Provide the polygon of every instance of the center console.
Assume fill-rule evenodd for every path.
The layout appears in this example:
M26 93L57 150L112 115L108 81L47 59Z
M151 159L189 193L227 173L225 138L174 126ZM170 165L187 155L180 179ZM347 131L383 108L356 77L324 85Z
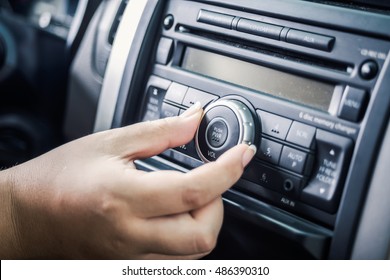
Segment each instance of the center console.
M164 1L123 1L120 18L123 23L116 23L115 34L110 33L112 48L105 70L96 118L95 131L179 115L197 102L201 103L204 113L194 139L185 145L168 150L155 157L137 161L137 167L148 171L172 169L184 172L216 159L228 149L240 143L256 145L258 152L238 183L224 195L226 217L217 248L211 258L350 258L361 211L380 143L388 122L390 104L389 83L390 18L386 12L387 7L372 7L363 11L360 5L346 7L303 1L195 1L171 0Z

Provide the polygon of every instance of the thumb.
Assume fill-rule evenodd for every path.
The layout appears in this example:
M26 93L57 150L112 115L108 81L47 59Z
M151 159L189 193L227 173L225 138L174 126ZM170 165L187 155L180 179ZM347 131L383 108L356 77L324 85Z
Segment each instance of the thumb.
M123 156L131 160L141 158L145 158L153 156L162 152L167 149L179 146L190 142L194 136L202 114L201 104L198 102L179 116L161 119L154 121L139 123L118 129L115 137L111 138L111 146L114 150L113 152L117 155Z

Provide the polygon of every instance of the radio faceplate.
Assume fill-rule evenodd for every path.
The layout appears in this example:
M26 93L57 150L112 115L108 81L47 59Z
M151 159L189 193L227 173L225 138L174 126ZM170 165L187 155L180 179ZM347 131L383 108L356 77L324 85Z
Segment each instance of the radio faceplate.
M247 168L242 178L257 187L246 187L244 183L240 188L257 196L264 197L264 193L268 194L266 198L276 204L294 211L305 204L333 215L337 210L344 180L352 152L353 140L347 137L338 135L307 124L256 108L255 112L247 111L255 121L251 125L256 128L256 134L262 136L260 141L251 141L257 146L258 152L255 159ZM142 115L143 121L175 116L179 115L198 100L205 109L206 113L211 111L228 100L245 100L242 96L228 95L222 98L215 95L155 76L151 76L146 91L147 96ZM201 154L197 150L196 141L192 139L190 143L165 152L163 156L187 167L192 168L202 165L202 161L210 161L219 156L218 149L210 144L202 143L205 152ZM207 130L211 124L218 122L230 123L234 122L234 114L229 115L228 108L226 113L213 113L209 116L208 125L201 126L196 137L200 139L208 139ZM219 129L220 136L218 142L222 137L224 141L238 137L239 128L234 125L230 125ZM255 122L261 124L255 126ZM246 100L249 107L250 102Z
M155 53L155 62L148 80L138 120L143 121L179 115L198 100L205 110L222 100L241 98L253 111L252 116L262 129L255 130L259 135L257 156L248 167L236 188L255 198L271 203L291 212L332 227L336 220L336 216L356 144L367 115L367 108L373 100L372 93L387 54L390 44L384 40L306 24L299 22L219 7L197 2L174 0L169 2L164 13L167 20L163 22ZM211 157L199 156L195 140L187 144L164 152L161 156L188 169L200 166L205 159L210 160L218 156L213 149L205 150ZM215 120L218 132L232 131L225 121ZM206 140L208 128L203 133ZM230 136L221 136L224 141Z

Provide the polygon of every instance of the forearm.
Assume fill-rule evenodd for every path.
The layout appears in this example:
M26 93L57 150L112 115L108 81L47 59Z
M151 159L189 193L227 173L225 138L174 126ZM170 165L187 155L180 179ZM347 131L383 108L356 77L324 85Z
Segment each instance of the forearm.
M15 220L13 208L13 186L12 170L5 170L0 172L0 259L11 259L20 258L21 254L21 250L18 237Z

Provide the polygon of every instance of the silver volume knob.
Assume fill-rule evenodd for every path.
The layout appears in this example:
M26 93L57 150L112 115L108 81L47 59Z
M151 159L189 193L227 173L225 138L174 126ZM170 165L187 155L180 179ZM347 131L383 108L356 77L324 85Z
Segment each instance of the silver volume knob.
M215 102L206 107L200 124L197 131L195 139L196 147L199 157L205 162L214 161L225 151L238 144L244 143L250 145L255 143L256 131L256 125L255 120L251 111L243 102L233 99L223 99Z

